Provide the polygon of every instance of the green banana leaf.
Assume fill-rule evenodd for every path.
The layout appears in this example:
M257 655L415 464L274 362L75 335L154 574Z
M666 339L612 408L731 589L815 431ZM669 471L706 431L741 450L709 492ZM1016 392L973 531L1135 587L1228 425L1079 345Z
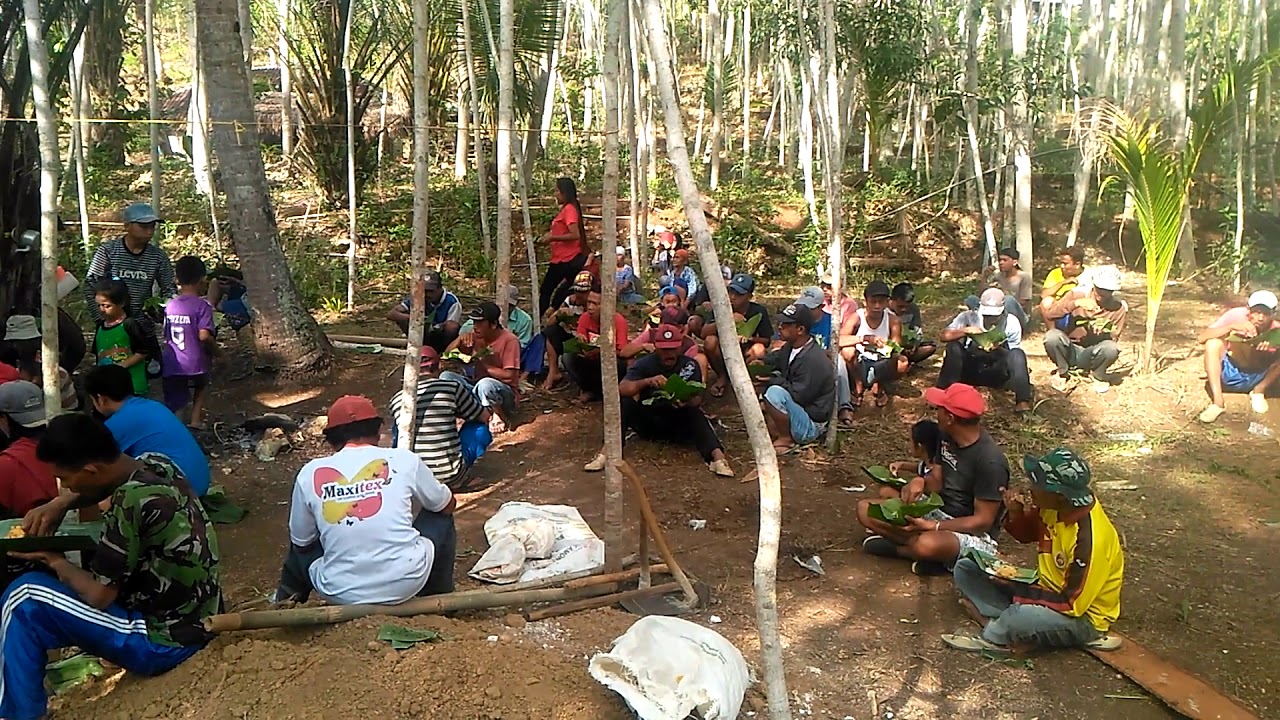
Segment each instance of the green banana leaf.
M706 389L705 383L694 381L687 381L677 375L672 375L667 381L664 387L655 391L652 395L641 402L645 405L652 405L656 402L665 400L671 402L684 402L693 398Z
M914 517L922 517L934 510L941 509L943 502L939 494L931 493L927 498L910 503L904 503L901 499L891 498L869 506L868 515L873 518L893 525L902 526L907 525L907 518Z
M1004 343L1008 338L1003 328L997 327L993 327L982 332L973 334L969 336L981 349L989 351Z
M210 520L217 524L234 524L239 522L246 516L247 511L233 503L226 495L225 490L221 485L212 485L201 499L203 505Z
M896 477L888 467L879 465L863 467L863 471L876 482L900 488L909 481L905 478Z
M392 624L383 624L378 630L377 641L388 642L394 650L402 650L410 648L419 643L428 642L438 642L444 639L438 631L427 629L414 629Z
M750 377L767 377L771 375L775 372L773 368L765 363L761 362L756 362L748 365L747 367Z
M464 364L469 364L472 359L472 355L463 352L455 348L446 352L441 358L445 360L453 360L458 361Z
M55 662L46 665L46 679L56 694L60 694L85 682L91 678L105 676L105 670L97 658L83 653Z
M563 325L576 324L579 318L579 314L566 310L559 310L556 315L556 323Z
M1246 338L1235 333L1229 334L1225 339L1227 342L1251 345L1266 342L1274 346L1280 346L1280 329L1272 329L1266 332L1260 333L1251 338Z
M912 327L904 327L902 331L902 343L907 347L914 347L920 344L922 337L922 330Z
M565 341L564 346L565 353L572 355L581 355L597 351L601 348L598 343L588 342L578 337L571 337Z
M699 306L695 313L705 321L709 323L714 322L714 313L713 309L709 307Z
M736 323L736 327L737 333L741 338L746 339L753 338L757 329L759 326L763 315L758 314L750 318Z
M1038 569L1018 567L1005 562L994 556L970 547L964 554L972 559L988 575L1010 581L1026 584L1034 584L1039 580ZM1010 576L1001 575L999 569L1003 566L1013 567L1015 571L1014 575Z

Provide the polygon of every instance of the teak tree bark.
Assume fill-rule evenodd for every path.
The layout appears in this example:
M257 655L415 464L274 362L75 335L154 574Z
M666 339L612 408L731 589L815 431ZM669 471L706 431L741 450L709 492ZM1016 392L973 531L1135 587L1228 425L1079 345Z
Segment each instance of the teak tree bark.
M605 489L606 555L608 567L621 570L625 518L622 476L615 464L622 459L622 435L617 363L613 361L615 342L614 318L617 303L616 280L609 254L617 242L617 213L619 178L619 49L625 0L608 0L603 60L604 142L605 161L602 185L601 298L601 357L604 415Z
M429 0L413 0L412 15L414 31L412 57L414 191L413 208L413 230L411 252L412 279L410 316L406 358L403 375L400 425L393 430L399 434L399 447L412 448L413 424L416 413L416 400L425 321L425 282L430 180L430 129L429 125L430 103L428 72L429 57L428 38L430 27Z

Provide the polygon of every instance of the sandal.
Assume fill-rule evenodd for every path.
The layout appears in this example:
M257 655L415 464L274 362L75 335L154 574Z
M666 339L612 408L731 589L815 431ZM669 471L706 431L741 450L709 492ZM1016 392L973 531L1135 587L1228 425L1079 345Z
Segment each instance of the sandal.
M724 396L726 389L726 384L723 380L719 380L709 388L709 394L714 398L720 398Z
M854 410L846 408L846 409L841 410L838 416L838 423L839 427L847 429L852 429L855 425L856 418Z
M889 397L888 392L881 392L875 393L874 398L876 408L883 409L889 404Z

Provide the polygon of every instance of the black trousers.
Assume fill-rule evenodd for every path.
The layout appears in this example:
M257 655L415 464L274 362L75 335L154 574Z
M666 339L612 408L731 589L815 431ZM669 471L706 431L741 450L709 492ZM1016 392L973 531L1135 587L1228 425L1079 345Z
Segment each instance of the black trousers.
M687 406L678 408L667 404L644 405L633 398L623 397L621 401L621 413L624 441L628 430L634 430L636 434L645 439L683 445L692 444L700 454L704 462L711 462L713 451L722 449L722 445L714 429L700 408Z
M588 259L585 254L580 254L570 261L561 263L551 263L548 267L539 288L540 303L539 308L544 312L551 308L558 308L564 300L572 291L572 284L576 274L585 268Z
M568 371L570 376L583 392L595 399L601 398L603 394L602 362L600 353L589 357L578 355L570 355L566 357ZM626 375L626 360L613 356L617 363L619 381Z
M1000 349L988 352L971 346L968 338L948 342L936 386L944 389L957 382L963 382L976 387L1006 388L1013 391L1016 402L1030 402L1033 396L1026 356L1022 349Z
M418 593L418 597L454 592L453 572L456 556L457 535L453 516L424 511L418 515L413 524L420 534L432 542L435 548L432 568L426 583ZM278 599L291 599L305 603L314 589L309 572L310 566L324 555L320 542L303 547L296 546L291 544L282 567L279 587L276 593Z
M543 334L546 338L547 343L553 347L558 357L564 355L564 344L567 339L571 337L571 333L562 326L558 324L554 324L546 327L543 331Z

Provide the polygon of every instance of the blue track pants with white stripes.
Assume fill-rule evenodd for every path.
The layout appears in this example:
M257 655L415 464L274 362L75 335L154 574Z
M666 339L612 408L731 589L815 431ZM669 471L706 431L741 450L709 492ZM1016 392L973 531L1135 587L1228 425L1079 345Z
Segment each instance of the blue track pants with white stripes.
M43 683L48 650L75 646L135 673L152 676L167 671L194 655L202 646L166 646L150 641L142 614L113 605L101 611L83 602L71 588L47 574L33 572L22 575L13 582L0 600L0 718L7 720L35 720L45 715L48 703Z

